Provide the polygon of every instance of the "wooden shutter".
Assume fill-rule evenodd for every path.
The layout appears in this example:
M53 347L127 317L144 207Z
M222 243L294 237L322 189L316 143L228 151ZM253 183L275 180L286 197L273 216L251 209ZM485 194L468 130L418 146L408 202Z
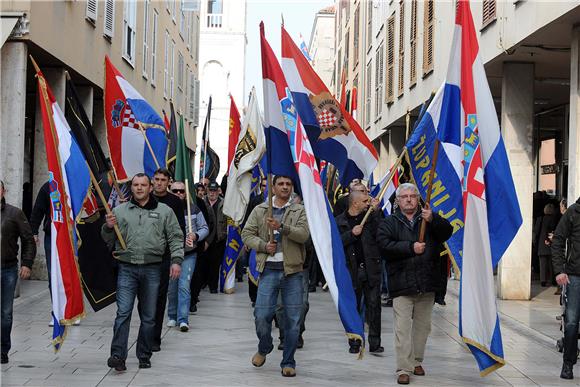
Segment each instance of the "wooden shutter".
M395 36L395 19L394 14L387 19L387 55L386 78L386 100L388 104L394 102L394 70L395 54L394 50Z
M423 48L423 76L427 75L433 70L434 52L434 27L435 29L434 20L434 0L428 0L424 2L424 25Z
M410 37L410 61L409 63L410 67L409 71L410 77L410 87L414 86L417 81L417 72L416 68L417 54L417 0L412 0L411 5L411 14Z
M404 0L400 0L399 24L399 52L398 75L398 91L397 95L400 97L404 92L404 77L405 69L404 64L405 42L404 38L405 22L405 4Z
M97 0L87 0L86 15L86 17L92 21L93 22L95 22L97 18L97 14L98 4Z
M360 27L360 3L355 10L354 21L353 44L353 63L355 67L358 64L359 58L359 49Z
M104 24L104 35L111 38L114 36L114 32L115 10L115 0L107 0L105 1Z
M482 8L483 12L482 21L482 28L484 28L496 20L496 0L483 0Z

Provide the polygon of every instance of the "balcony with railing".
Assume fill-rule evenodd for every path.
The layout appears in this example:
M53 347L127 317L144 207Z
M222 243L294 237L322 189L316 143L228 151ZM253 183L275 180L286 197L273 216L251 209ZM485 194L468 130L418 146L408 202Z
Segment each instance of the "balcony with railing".
M210 13L212 14L207 14L207 25L206 23L207 28L221 28L222 26L223 18L223 14L222 14Z

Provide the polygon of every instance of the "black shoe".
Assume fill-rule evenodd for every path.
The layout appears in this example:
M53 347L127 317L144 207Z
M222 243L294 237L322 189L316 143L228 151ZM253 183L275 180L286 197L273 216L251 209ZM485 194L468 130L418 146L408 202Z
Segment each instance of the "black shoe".
M139 359L139 367L140 369L144 369L151 368L151 361L148 359Z
M219 292L215 289L211 289L210 292L211 294L215 294Z
M387 299L387 300L382 302L381 305L384 307L392 307L393 305L393 300L391 299Z
M284 342L282 341L281 340L277 348L279 350L283 350L284 348Z
M370 347L369 352L372 353L383 353L384 351L384 347L380 346L376 346L378 347Z
M152 345L151 351L154 352L159 352L160 350L160 346L159 344L156 344Z
M298 349L302 349L304 346L304 340L301 334L298 339L297 346Z
M127 369L125 364L125 360L121 359L118 356L114 355L107 360L107 363L108 367L113 368L117 371L119 372L124 371Z
M240 278L237 278L237 282L243 282L243 278L242 277L238 277Z
M196 304L195 304L191 305L191 306L189 310L189 314L195 314L197 312L197 308Z
M2 353L1 356L0 360L0 364L7 364L9 361L8 354L4 353Z
M547 282L546 281L542 281L541 283L541 287L546 287L547 286Z
M314 286L309 286L308 291L309 292L316 292L316 287Z
M572 379L574 378L573 373L573 366L572 364L564 363L562 367L560 378L565 379Z
M255 306L255 302L252 302L251 305L253 309Z

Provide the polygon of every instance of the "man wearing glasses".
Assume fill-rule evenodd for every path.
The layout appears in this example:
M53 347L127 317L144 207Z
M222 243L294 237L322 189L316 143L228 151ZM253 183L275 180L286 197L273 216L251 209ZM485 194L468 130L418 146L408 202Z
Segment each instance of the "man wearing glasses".
M426 342L431 329L431 317L436 292L441 285L440 255L441 245L451 236L453 229L449 222L431 210L428 206L421 208L419 204L419 192L415 185L405 182L396 189L396 201L398 208L380 224L377 235L377 240L387 263L388 289L393 301L395 341L395 349L397 357L397 383L402 384L409 384L411 374L422 376L426 374L422 366ZM424 241L419 243L419 230L423 222L427 222Z

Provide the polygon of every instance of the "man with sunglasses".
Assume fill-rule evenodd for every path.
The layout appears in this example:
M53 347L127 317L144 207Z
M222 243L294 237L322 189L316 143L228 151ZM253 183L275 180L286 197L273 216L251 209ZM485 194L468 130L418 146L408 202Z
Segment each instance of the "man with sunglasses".
M396 201L398 208L381 222L377 234L377 240L387 263L388 289L393 301L396 361L397 365L398 384L410 384L410 374L421 376L426 375L422 365L426 343L431 329L431 318L435 295L441 285L441 246L452 234L453 228L448 221L432 211L428 206L421 209L419 191L415 185L405 182L396 189ZM418 241L422 222L427 222L424 241Z
M189 331L188 317L190 308L191 292L190 286L197 260L197 246L208 236L209 232L208 226L202 213L194 201L190 203L190 212L187 211L186 193L185 184L179 181L175 181L171 186L171 192L180 198L185 209L184 213L188 236L192 246L190 247L186 246L184 259L182 263L182 270L179 279L169 281L168 298L168 325L173 326L179 325L179 329L183 332ZM191 230L189 230L189 222L191 222Z

